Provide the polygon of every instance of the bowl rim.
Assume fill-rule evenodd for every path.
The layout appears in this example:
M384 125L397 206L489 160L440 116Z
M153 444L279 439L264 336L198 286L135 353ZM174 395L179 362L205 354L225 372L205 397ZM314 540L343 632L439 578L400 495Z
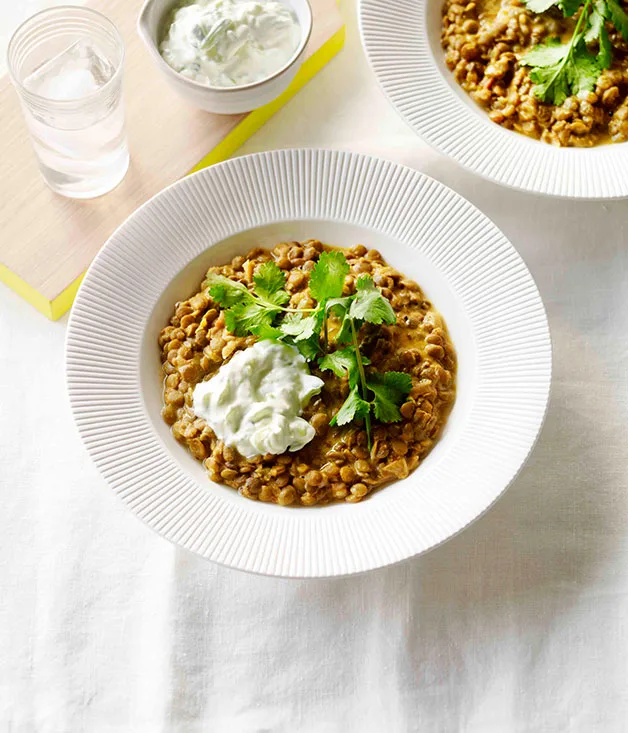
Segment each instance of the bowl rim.
M201 83L183 76L169 65L160 54L157 43L153 39L147 29L147 16L150 8L156 0L144 0L144 4L139 12L136 25L137 31L161 70L172 78L198 91L209 90L216 93L236 93L255 89L281 76L297 62L306 49L311 37L313 29L313 13L310 0L302 0L305 4L307 15L307 27L302 34L301 40L293 54L285 64L270 75L258 81L232 87L220 87ZM168 13L177 2L174 0L168 7Z
M559 148L506 129L490 120L484 110L472 100L462 88L457 92L455 79L447 77L445 68L435 56L436 48L440 49L440 39L433 39L429 21L429 10L432 2L441 5L443 0L396 0L394 7L386 0L359 0L359 33L368 62L386 98L413 131L434 148L486 180L521 191L565 199L608 200L626 198L628 192L628 142L582 148Z
M112 235L89 268L72 310L66 336L66 382L73 415L85 447L116 495L146 524L170 541L222 565L265 575L300 578L343 576L386 566L431 550L450 539L481 517L513 483L538 439L548 406L552 367L552 348L547 316L533 278L516 250L494 223L467 200L439 182L411 168L379 158L341 151L300 149L251 154L207 168L172 184L135 211ZM415 473L400 497L348 507L350 512L278 509L243 500L231 502L198 484L164 448L139 392L141 357L133 345L143 340L153 309L170 281L203 252L233 235L259 226L297 220L344 222L392 239L409 252L424 252L455 292L459 313L474 314L474 337L486 344L477 352L479 384L468 384L480 412L469 412L468 430L448 442L447 453ZM472 436L478 428L490 449L477 464ZM464 456L474 456L466 467L479 472L471 490L459 467ZM186 217L199 228L177 245ZM425 518L435 500L433 489L438 487L437 511ZM506 351L495 350L495 328ZM501 399L502 411L490 407L483 418L484 403L494 406ZM119 357L109 352L113 332ZM478 293L478 276L489 288ZM511 352L510 373L502 357Z

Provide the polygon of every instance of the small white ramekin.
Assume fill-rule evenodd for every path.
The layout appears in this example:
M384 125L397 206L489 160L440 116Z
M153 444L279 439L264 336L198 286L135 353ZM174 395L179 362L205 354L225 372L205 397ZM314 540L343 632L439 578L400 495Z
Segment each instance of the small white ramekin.
M285 65L270 76L257 82L235 87L213 87L186 78L169 66L159 53L159 44L163 30L163 20L165 16L176 3L171 0L146 0L139 14L137 26L138 32L168 84L187 102L199 108L218 114L236 114L250 111L270 102L280 95L290 84L302 64L307 44L311 35L313 22L312 12L309 0L283 0L294 10L301 29L301 41L293 56Z

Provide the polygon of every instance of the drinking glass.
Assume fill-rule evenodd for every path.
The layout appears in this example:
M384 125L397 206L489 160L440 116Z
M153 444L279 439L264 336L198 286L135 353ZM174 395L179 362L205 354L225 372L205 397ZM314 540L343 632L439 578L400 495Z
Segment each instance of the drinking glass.
M102 14L89 8L61 6L39 12L24 22L15 32L9 43L7 58L9 73L20 99L41 173L48 184L56 193L72 198L85 199L99 196L111 190L123 179L129 164L129 156L124 126L124 112L122 90L124 47L122 39L114 24Z

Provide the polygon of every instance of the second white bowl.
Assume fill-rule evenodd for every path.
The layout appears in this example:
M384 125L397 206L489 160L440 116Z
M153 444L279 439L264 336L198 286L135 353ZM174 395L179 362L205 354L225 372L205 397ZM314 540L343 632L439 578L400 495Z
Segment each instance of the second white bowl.
M491 121L485 111L459 86L446 66L440 42L443 0L359 0L360 31L367 58L384 92L391 103L413 130L432 146L474 172L497 183L532 193L579 199L607 199L628 197L628 143L617 143L589 148L558 148L504 128Z

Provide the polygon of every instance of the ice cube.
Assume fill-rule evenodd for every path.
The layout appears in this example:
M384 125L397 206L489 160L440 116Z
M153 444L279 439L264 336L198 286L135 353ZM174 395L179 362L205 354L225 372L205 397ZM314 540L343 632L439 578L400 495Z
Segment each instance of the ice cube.
M40 65L37 69L24 79L23 84L29 91L52 100L75 100L80 99L98 90L113 76L114 68L102 51L89 40L81 39L56 56Z

